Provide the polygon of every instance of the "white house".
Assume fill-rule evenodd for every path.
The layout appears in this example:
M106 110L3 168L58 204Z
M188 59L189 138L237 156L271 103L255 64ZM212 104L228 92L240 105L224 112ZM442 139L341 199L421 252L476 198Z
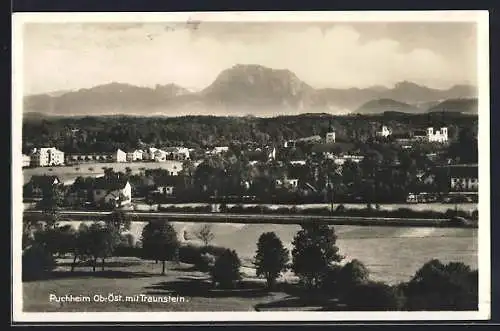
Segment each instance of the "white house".
M356 155L341 155L343 156L338 156L334 158L334 163L337 165L342 165L347 161L351 161L355 163L360 163L364 158L364 156Z
M392 132L387 126L383 125L380 131L376 132L376 135L382 137L386 138L387 137L390 135L391 135Z
M294 140L288 140L284 142L284 148L295 148L296 145L296 141Z
M268 155L268 159L271 160L275 160L276 158L276 149L274 146L271 152L270 150L270 153Z
M159 149L156 149L156 150L153 155L153 160L156 162L165 162L167 159L167 152Z
M188 148L184 147L177 147L177 154L179 155L179 159L187 160L190 159L190 150Z
M293 165L299 165L303 166L306 165L306 160L294 160L290 161L290 164Z
M154 159L155 153L158 149L154 147L148 147L143 153L143 160L147 160L154 161Z
M229 147L227 146L217 146L213 148L212 153L213 154L221 154L225 153L229 151Z
M37 148L33 149L31 156L31 164L35 166L43 167L48 166L64 165L64 152L59 150L54 147L48 148L41 148L37 149Z
M167 177L160 177L155 179L156 192L163 195L170 196L174 195L175 193L176 187L177 189L180 184L180 182L179 177L165 176Z
M434 128L433 127L429 127L428 129L427 127L427 139L429 142L433 142L444 143L448 142L448 132L446 127L443 127L439 130L434 130Z
M282 187L292 188L294 189L298 187L298 184L299 180L294 178L288 179L290 178L285 178L283 179L277 179L276 181L276 185Z
M95 181L92 194L94 203L98 205L113 205L118 207L126 205L131 203L132 192L130 183L127 179L118 177L98 177Z
M143 153L145 153L141 150L137 149L129 152L127 152L126 158L128 162L139 161L143 159Z
M186 160L190 159L190 152L188 148L184 147L169 147L165 149L167 159L172 160Z
M23 154L22 157L22 167L29 167L31 163L31 157L27 155Z
M127 162L127 153L126 153L120 149L117 150L117 151L113 153L112 158L114 162Z

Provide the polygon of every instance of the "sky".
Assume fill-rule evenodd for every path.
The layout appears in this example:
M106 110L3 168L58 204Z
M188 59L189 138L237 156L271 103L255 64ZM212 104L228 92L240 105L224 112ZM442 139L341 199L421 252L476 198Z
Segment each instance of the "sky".
M276 69L288 69L314 88L362 88L378 85L390 87L401 81L409 81L435 88L448 88L456 84L476 84L476 64L477 60L476 27L474 23L438 22L369 22L351 23L311 22L289 23L203 22L199 24L162 23L25 23L23 30L23 90L24 95L80 89L113 82L153 87L158 84L174 83L194 91L203 89L212 83L221 71L237 64L257 64Z

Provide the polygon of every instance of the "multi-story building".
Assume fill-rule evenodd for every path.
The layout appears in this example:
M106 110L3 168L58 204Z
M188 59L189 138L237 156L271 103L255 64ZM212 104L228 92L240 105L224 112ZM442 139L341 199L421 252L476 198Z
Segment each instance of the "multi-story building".
M143 159L143 154L145 153L141 150L135 149L137 150L133 150L126 153L126 158L128 162L130 162L139 161Z
M429 127L428 129L427 127L427 139L429 142L433 142L444 143L448 142L448 131L446 127L443 127L439 130L434 130L434 128L433 127Z
M36 167L53 166L60 165L64 165L64 152L59 150L54 147L48 148L41 148L37 149L37 148L33 149L31 156L31 164Z

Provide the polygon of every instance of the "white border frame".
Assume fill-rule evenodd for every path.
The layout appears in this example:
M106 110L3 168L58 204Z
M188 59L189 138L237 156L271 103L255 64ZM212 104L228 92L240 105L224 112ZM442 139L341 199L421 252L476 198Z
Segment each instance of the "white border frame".
M490 318L491 303L490 262L490 166L489 35L489 13L485 10L480 11L435 11L303 12L208 12L186 13L14 13L12 19L12 83L12 188L13 214L12 225L12 286L13 322L188 322L287 321L401 321L424 320L432 321L449 320L485 320ZM292 21L311 22L315 21L358 22L469 22L477 24L477 39L478 61L477 65L479 121L478 139L479 149L479 195L478 262L479 284L479 311L427 312L180 312L131 312L88 312L84 313L62 312L27 313L22 311L21 249L22 225L22 172L21 157L23 90L23 38L22 29L24 23L113 22L186 22L188 21L207 21L288 22Z

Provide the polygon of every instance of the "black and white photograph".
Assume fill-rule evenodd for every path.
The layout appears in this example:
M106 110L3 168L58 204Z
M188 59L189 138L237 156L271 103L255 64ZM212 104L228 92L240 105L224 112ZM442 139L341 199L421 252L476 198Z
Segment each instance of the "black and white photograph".
M45 13L17 13L13 15L12 203L13 320L34 322L63 321L365 321L378 320L484 320L490 318L490 168L488 11L393 12Z

